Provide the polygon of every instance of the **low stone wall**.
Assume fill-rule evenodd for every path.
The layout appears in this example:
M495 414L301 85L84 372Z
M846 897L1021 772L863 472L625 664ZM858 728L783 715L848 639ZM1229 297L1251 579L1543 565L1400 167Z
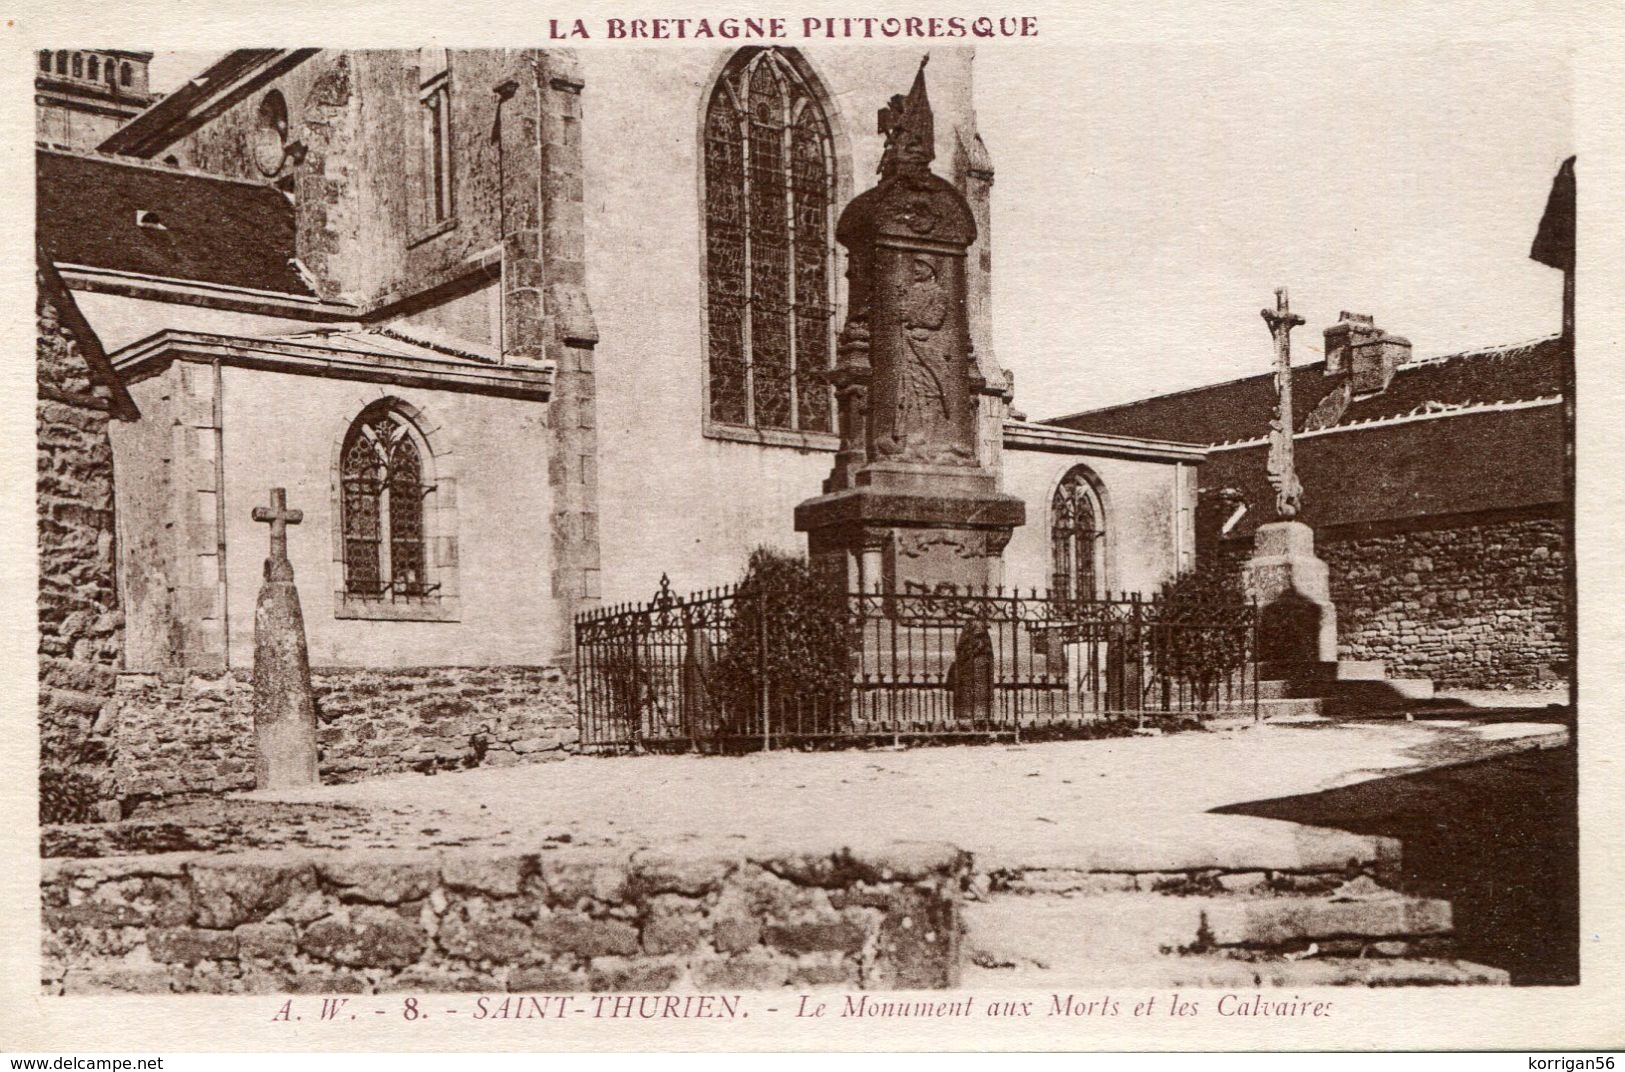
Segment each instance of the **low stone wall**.
M1340 658L1352 660L1383 660L1391 677L1427 677L1443 688L1554 688L1568 679L1564 610L1564 521L1556 516L1538 515L1430 519L1429 524L1316 531L1316 552L1329 566L1332 598L1337 607ZM1222 541L1215 549L1221 568L1238 572L1250 553L1250 539Z
M315 668L312 675L316 694L320 769L324 781L350 781L377 774L506 765L558 756L577 739L574 687L565 671L556 667L499 666L380 669ZM122 799L251 788L254 774L251 671L189 671L119 675L113 767L115 792Z
M850 854L693 858L561 848L508 856L485 854L267 852L229 856L193 854L43 861L43 985L46 993L369 993L399 991L747 990L818 986L879 989L945 988L958 983L960 891L969 865L965 855L947 846L916 846L857 857Z
M1352 660L1383 659L1392 677L1429 677L1440 687L1538 687L1559 685L1568 675L1564 614L1564 523L1554 516L1502 519L1453 519L1448 525L1392 531L1332 533L1320 542L1319 552L1331 569L1332 596L1338 608L1341 655Z

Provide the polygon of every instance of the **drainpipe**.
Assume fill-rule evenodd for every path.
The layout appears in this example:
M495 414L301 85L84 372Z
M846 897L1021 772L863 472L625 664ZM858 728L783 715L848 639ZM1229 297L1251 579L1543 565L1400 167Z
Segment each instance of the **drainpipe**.
M226 670L231 669L231 654L228 586L226 556L226 513L224 479L225 479L223 421L223 382L221 361L217 358L212 361L212 414L214 454L214 479L216 499L216 539L218 599L222 631L223 663Z
M518 82L512 78L494 87L493 92L497 99L491 138L496 148L497 164L499 224L498 236L499 260L504 253L507 233L506 216L505 149L503 141L503 105L514 96L518 88ZM506 364L506 350L505 346L506 330L505 318L499 310L498 321L498 351L501 362ZM500 281L498 287L500 303L501 286Z

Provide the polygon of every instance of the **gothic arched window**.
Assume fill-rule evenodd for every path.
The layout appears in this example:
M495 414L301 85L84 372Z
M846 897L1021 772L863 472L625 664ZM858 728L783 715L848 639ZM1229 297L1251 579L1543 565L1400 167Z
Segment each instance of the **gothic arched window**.
M1088 600L1099 597L1104 579L1104 518L1100 500L1093 486L1088 470L1080 466L1072 469L1063 477L1054 494L1051 507L1051 537L1053 569L1050 592L1059 599Z
M353 423L342 446L340 479L344 580L346 594L364 597L421 597L431 594L438 586L428 583L424 499L434 488L424 480L424 462L417 432L398 410L386 404L367 408Z
M782 49L741 49L713 87L706 111L704 145L709 417L722 424L821 432L833 432L832 389L821 379L833 360L833 215L836 173L829 121L812 77Z

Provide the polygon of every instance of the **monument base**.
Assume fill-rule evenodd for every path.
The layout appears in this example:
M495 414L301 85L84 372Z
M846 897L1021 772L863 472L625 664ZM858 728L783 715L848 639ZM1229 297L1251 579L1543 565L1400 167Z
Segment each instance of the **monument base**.
M796 530L808 533L810 559L815 570L844 583L849 591L907 594L995 587L1003 582L1001 554L1014 528L1026 520L1023 501L995 490L993 477L976 469L942 467L942 472L901 472L878 466L858 474L859 484L802 502L795 511Z
M1262 661L1333 662L1337 660L1336 609L1330 597L1328 565L1314 554L1313 529L1300 521L1282 521L1262 525L1256 530L1253 555L1242 567L1242 586L1260 609L1258 659Z

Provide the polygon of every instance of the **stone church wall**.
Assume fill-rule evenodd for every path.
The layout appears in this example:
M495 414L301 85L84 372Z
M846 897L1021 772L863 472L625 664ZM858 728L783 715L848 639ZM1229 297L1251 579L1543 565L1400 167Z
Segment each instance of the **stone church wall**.
M1180 512L1179 503L1195 500L1195 467L1141 459L1006 449L1003 454L1004 472L1002 490L1021 497L1027 505L1027 523L1016 530L1004 554L1006 585L1026 589L1049 590L1053 566L1049 510L1058 483L1074 466L1083 465L1097 477L1104 492L1105 574L1100 583L1105 590L1151 593L1179 571L1179 549L1191 549L1193 536L1189 511Z
M97 722L112 696L122 645L123 622L116 585L112 449L108 437L109 403L92 382L80 341L63 321L62 299L38 278L37 339L36 463L39 557L38 615L40 672L39 707L42 781L68 768L95 783L101 779L106 757ZM42 783L42 794L51 795L55 791Z
M314 668L320 774L326 782L350 781L381 774L507 765L559 757L576 739L574 686L563 670L551 667L492 666L382 669ZM143 798L253 788L254 746L251 670L175 671L148 674L128 673L118 676L114 769L117 796L127 802Z

